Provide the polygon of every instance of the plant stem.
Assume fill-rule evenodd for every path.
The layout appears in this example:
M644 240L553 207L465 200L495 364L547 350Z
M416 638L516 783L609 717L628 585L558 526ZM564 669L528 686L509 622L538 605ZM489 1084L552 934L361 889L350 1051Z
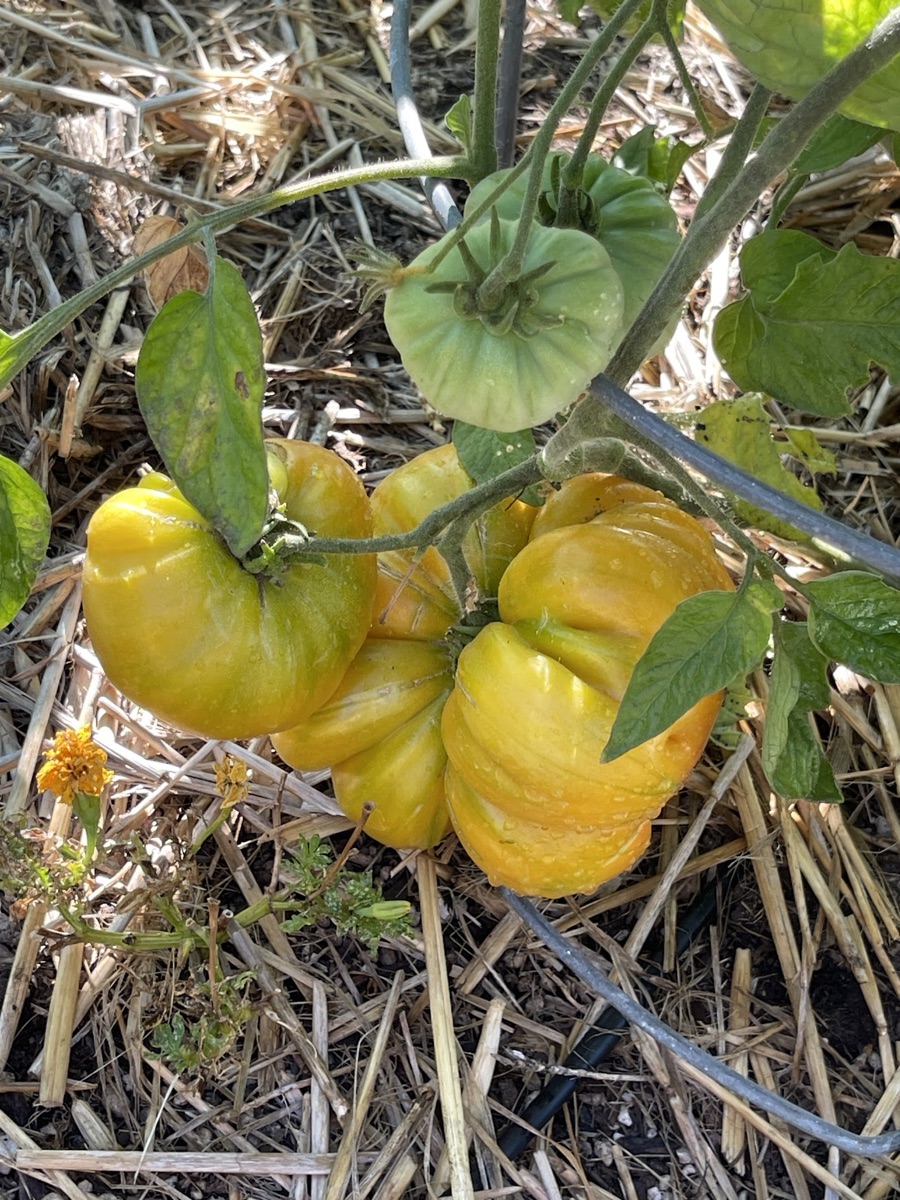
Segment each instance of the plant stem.
M477 19L472 144L469 150L469 169L471 181L476 183L497 170L497 155L495 143L495 117L500 38L501 0L478 0L478 15Z
M379 553L396 550L425 548L435 543L441 533L459 519L468 518L469 522L501 500L516 495L527 487L543 478L537 458L533 457L498 476L474 487L459 497L437 508L414 529L407 532L366 539L312 537L297 543L298 557L315 553ZM290 546L291 539L286 535L284 542Z
M756 138L772 93L760 84L756 84L738 121L731 131L716 174L709 182L695 209L694 221L705 214L715 204L744 165Z
M591 104L587 119L570 160L562 173L561 181L565 189L575 189L581 186L584 169L607 108L624 76L642 49L657 30L659 23L657 8L662 7L664 25L666 0L654 0L651 13L631 39L625 49L607 75Z
M459 156L441 156L421 159L400 160L335 171L240 202L194 220L183 230L158 246L129 261L44 315L25 329L13 335L0 334L0 388L9 383L36 353L83 311L163 257L202 239L207 230L214 233L320 193L375 181L400 178L437 177L459 174L465 168L465 159Z
M702 129L707 140L715 140L715 132L703 107L699 94L674 37L668 18L668 0L664 0L663 4L658 6L655 2L651 18L656 14L656 28L671 56L681 83L684 88L695 117Z
M900 7L884 18L871 35L821 80L766 137L756 155L725 188L710 209L694 220L688 233L641 313L605 370L610 380L624 385L639 366L671 316L699 276L716 255L736 225L778 175L787 169L822 123L833 114L854 89L900 54Z
M488 304L499 296L508 284L517 278L521 271L532 223L535 217L542 188L544 164L560 121L577 98L597 64L607 52L621 29L644 0L625 0L586 52L545 117L527 155L529 162L529 180L519 217L516 238L509 252L486 279L479 290L481 299Z

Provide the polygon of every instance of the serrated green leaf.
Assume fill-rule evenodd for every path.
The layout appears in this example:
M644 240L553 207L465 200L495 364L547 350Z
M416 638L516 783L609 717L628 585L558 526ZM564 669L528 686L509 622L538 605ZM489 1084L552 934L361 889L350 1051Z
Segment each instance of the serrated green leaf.
M27 599L49 544L51 514L45 494L27 472L11 459L0 455L0 628L5 627L19 611Z
M810 601L809 630L812 640L824 655L877 682L900 683L900 592L866 572L848 571L806 584L804 589Z
M759 480L770 484L782 492L814 509L821 510L822 504L815 491L803 483L783 465L779 451L771 436L770 419L758 394L751 394L738 399L718 401L705 408L696 427L697 440L706 445ZM773 517L766 510L734 497L732 501L737 513L749 524L791 540L805 540L805 535L789 524Z
M261 535L268 504L268 479L261 421L261 407L265 384L261 333L249 293L237 268L217 257L206 294L186 290L169 300L149 327L137 362L136 385L140 407L151 436L169 472L187 499L218 529L235 555L242 556Z
M774 584L759 579L737 593L710 591L685 599L655 635L636 666L624 696L602 760L609 762L665 730L702 698L724 688L759 665L768 644L772 625L771 613L782 606L782 595Z
M714 339L716 351L736 384L746 391L759 390L797 408L826 416L838 416L847 412L846 390L866 382L872 361L894 376L900 374L900 261L862 254L850 243L834 256L804 234L773 230L750 240L741 255L742 277L750 295L722 310L716 321ZM816 249L797 261L800 237Z
M487 482L512 467L532 458L536 451L535 441L530 429L509 433L497 432L456 420L453 425L452 438L460 463L476 484ZM521 497L527 502L538 506L543 502L537 486L527 488Z
M792 173L802 175L826 171L840 165L855 156L861 154L884 136L884 130L846 117L836 113L820 127L794 162L791 168Z
M784 450L813 473L835 474L837 468L837 461L835 455L820 443L815 431L811 429L783 428L782 432L786 440Z
M467 94L461 94L445 116L445 122L450 132L461 144L466 154L470 154L472 142L472 108L470 99Z

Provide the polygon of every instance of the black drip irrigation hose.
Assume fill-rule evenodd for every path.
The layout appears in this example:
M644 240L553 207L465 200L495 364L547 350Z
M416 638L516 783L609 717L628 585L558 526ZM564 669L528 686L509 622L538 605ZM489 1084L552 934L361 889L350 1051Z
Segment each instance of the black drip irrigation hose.
M552 1120L584 1081L576 1075L557 1075L547 1082L518 1115L524 1124L514 1123L505 1127L498 1138L498 1146L508 1158L514 1159L526 1150L536 1133ZM622 1039L630 1024L627 1018L612 1008L602 1014L600 1019L586 1032L560 1065L574 1071L591 1071L612 1054ZM696 898L682 913L677 925L675 953L679 958L713 919L737 874L733 864L728 871L715 875L701 890ZM664 950L663 945L657 945L640 961L649 976L660 976Z
M680 1035L615 985L581 950L546 920L532 902L502 887L498 889L508 904L578 978L594 991L628 1024L635 1025L689 1066L738 1097L813 1138L858 1157L882 1157L900 1153L900 1130L876 1135L858 1135L821 1118L756 1084ZM721 462L742 477L744 486L754 489L762 487L754 478L675 430L601 375L591 385L592 394L608 403L617 414L669 452L717 483L721 478ZM408 39L411 0L395 0L391 32L391 74L399 127L410 155L427 157L431 154L412 91ZM897 579L900 566L900 551L831 521L823 538L840 550L842 543L834 540L833 525L841 531L843 544L852 543L851 556ZM458 223L462 216L447 186L425 178L422 185L439 221L447 230ZM803 530L811 509L777 492L784 519ZM765 497L756 489L753 494L767 505L769 488ZM743 494L731 481L720 485Z

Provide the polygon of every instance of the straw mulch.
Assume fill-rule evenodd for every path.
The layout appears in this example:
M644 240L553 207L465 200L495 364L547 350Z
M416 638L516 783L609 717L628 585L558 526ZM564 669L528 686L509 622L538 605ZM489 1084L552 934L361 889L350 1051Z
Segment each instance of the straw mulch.
M670 1197L889 1197L900 1183L899 1165L845 1157L693 1082L675 1059L629 1036L515 1164L496 1153L496 1138L596 1014L592 997L517 920L450 839L434 855L405 860L361 838L347 869L370 868L388 896L413 902L414 935L385 941L374 954L325 923L287 936L272 915L222 944L218 967L181 948L133 951L126 936L172 930L164 915L206 926L278 889L297 839L318 833L340 850L348 832L323 779L286 773L264 740L241 746L185 739L132 707L104 681L79 617L79 574L86 522L101 498L156 461L135 404L132 367L153 309L138 280L76 320L0 397L0 447L46 487L54 515L51 554L27 607L0 642L0 795L6 811L0 956L6 998L0 1016L0 1188L2 1196L327 1197L523 1196L666 1200ZM703 809L725 757L715 748L659 820L650 855L596 898L545 905L547 913L676 1028L769 1088L856 1131L878 1132L900 1122L898 931L900 692L843 673L836 674L832 707L817 727L848 797L844 808L782 803L765 789L755 748L716 810ZM384 6L293 2L132 6L108 0L46 4L15 0L0 11L0 246L0 324L14 331L129 257L134 232L151 213L185 216L332 166L401 155L386 80ZM330 194L223 235L220 250L241 268L261 315L269 370L266 429L331 445L371 481L445 437L447 430L424 414L375 313L358 314L359 287L345 270L348 243L361 239L408 255L438 230L415 187L405 182ZM33 775L52 734L90 722L110 758L103 852L76 899L107 945L71 939L50 892L26 895L10 829L24 818L32 855L50 873L74 827L66 807L36 793ZM896 527L900 392L876 375L848 420L818 431L838 456L839 474L821 485L830 510L884 538ZM849 231L865 249L898 253L898 171L879 151L805 189L790 210L791 221L835 242ZM671 413L728 390L709 346L709 320L736 284L733 246L711 265L666 356L646 369L636 394ZM471 12L452 2L418 9L417 88L436 152L453 149L438 120L472 78ZM671 64L655 49L631 73L603 134L612 147L647 122L695 138L694 121ZM541 6L531 13L521 131L529 139L585 37ZM711 112L737 112L747 81L695 18L685 53ZM732 861L738 876L714 923L676 963L671 951L676 910L710 882L709 868ZM216 768L230 754L251 768L250 792L224 819ZM651 995L635 961L653 926L666 948L667 980ZM674 201L687 217L714 161L713 151L693 159ZM685 837L696 843L674 886L659 883ZM183 1023L183 1052L160 1048L161 1031ZM752 707L744 728L757 738L765 713ZM798 572L815 563L786 549Z

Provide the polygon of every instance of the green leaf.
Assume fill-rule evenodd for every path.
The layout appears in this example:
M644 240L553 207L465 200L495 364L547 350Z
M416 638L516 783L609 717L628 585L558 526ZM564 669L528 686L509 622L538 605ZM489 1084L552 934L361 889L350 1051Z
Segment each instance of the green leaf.
M31 353L31 347L23 336L24 331L14 335L8 334L0 329L0 387L4 386L22 370L29 360Z
M452 438L460 463L476 484L486 482L498 476L508 469L532 458L536 451L535 441L530 429L509 433L497 432L456 420L453 425ZM523 491L521 498L531 504L542 505L542 496L535 485Z
M828 659L811 640L807 623L781 620L775 623L775 654L772 677L776 677L781 665L789 661L792 665L797 683L797 693L793 703L807 711L826 708L831 703L831 690L827 676Z
M811 727L809 714L811 710L826 707L830 700L830 690L826 674L827 660L810 640L806 623L779 621L775 625L775 652L770 680L762 754L763 766L772 788L787 798L840 802L842 797L831 770Z
M821 473L832 474L837 472L837 461L835 455L820 444L815 429L782 428L782 433L786 440L783 450L813 473Z
M832 770L813 732L808 712L797 709L791 712L787 720L787 728L780 755L773 761L766 760L766 741L763 746L764 766L768 780L774 790L787 799L805 799L816 802L842 803L843 797Z
M446 114L445 122L450 132L458 139L467 155L471 153L472 139L472 108L470 99L467 94L462 94Z
M0 628L5 627L19 611L27 599L49 544L51 514L45 494L27 472L11 459L0 455Z
M820 651L830 659L845 664L858 673L880 682L900 683L900 591L889 586L873 575L858 571L848 571L806 584L804 590L810 601L809 626L810 636Z
M653 638L635 668L621 705L602 759L609 762L663 731L706 695L723 689L758 665L768 645L772 627L771 613L783 605L780 591L772 582L757 580L736 593L715 591L701 593L682 602Z
M206 294L184 291L168 301L149 327L138 359L136 381L139 404L149 432L169 472L187 499L218 529L235 555L242 556L260 536L268 507L268 480L261 421L261 407L265 384L261 334L251 299L238 269L217 257Z
M865 255L848 243L836 256L805 234L773 230L750 240L741 255L741 271L749 296L725 308L716 319L714 339L716 351L733 379L744 390L761 390L794 407L825 416L838 416L847 413L846 390L866 382L872 361L893 375L900 375L900 261Z
M670 135L655 138L655 126L645 126L637 133L626 139L612 157L611 164L633 175L644 177L651 181L662 194L668 195L678 178L686 162L699 146L690 144Z
M829 170L862 153L877 142L886 132L882 129L835 114L817 131L790 168L793 174L804 175Z
M735 400L717 401L703 410L702 419L696 426L696 440L706 445L759 480L770 484L782 492L814 509L821 510L822 504L815 491L803 483L781 463L781 455L771 436L770 419L758 394L751 394ZM736 512L749 524L792 540L806 540L805 535L789 524L772 517L766 510L739 499L731 498Z

